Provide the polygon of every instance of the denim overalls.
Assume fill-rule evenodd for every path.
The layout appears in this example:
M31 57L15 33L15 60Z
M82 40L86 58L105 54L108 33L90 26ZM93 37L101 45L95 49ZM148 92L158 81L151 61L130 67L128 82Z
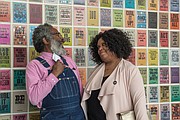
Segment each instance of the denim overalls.
M41 120L85 120L84 114L80 104L80 98L81 100L79 85L78 81L76 77L76 76L71 68L65 68L63 72L58 77L59 80L53 88L51 92L43 99L42 106L40 113ZM43 59L39 57L37 57L36 60L40 61L43 65L43 66L47 68L51 66ZM64 64L68 66L68 65L65 59L61 56L61 58ZM49 75L51 71L52 70L48 70Z

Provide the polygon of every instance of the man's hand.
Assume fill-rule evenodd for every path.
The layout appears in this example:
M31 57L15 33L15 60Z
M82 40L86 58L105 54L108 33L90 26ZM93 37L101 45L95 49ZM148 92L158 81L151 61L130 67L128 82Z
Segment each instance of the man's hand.
M53 73L56 77L60 76L58 75L61 74L63 71L65 67L65 65L61 62L59 60L56 62L55 63L52 68L52 75Z

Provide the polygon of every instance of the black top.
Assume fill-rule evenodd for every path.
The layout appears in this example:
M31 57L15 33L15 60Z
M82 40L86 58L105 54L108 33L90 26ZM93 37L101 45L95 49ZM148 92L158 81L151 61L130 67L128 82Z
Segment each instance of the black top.
M99 102L98 97L100 90L100 89L96 90L93 90L90 97L86 102L87 106L87 114L88 120L106 120L106 116L104 111L103 110L102 106L100 104L100 100ZM107 77L103 77L103 80L101 85L103 84L108 77L107 75Z

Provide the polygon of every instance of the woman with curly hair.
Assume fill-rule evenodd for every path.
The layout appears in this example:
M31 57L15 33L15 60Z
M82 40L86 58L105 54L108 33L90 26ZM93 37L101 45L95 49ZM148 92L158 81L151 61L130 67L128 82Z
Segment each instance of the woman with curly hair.
M149 120L146 111L146 104L144 88L143 84L143 80L138 68L128 61L126 60L132 52L132 45L129 40L128 36L125 33L118 29L111 29L102 33L100 32L91 42L89 46L94 63L95 61L98 65L97 66L90 76L85 87L83 96L81 104L88 120L121 120L121 113L130 111L134 111L135 119L138 120Z

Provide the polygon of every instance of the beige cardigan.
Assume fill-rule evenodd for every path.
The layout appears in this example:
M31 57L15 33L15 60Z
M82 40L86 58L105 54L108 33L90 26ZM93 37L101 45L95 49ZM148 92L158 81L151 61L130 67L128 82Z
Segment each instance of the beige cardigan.
M144 89L143 84L143 80L138 68L129 62L123 59L121 61L109 77L107 78L102 87L101 87L101 83L104 73L105 66L104 63L98 66L89 78L84 91L81 104L87 119L86 104L86 100L90 97L91 93L92 90L96 90L101 88L100 92L98 98L99 99L103 109L106 114L106 119L109 120L119 120L119 113L132 110L134 109L136 117L136 120L148 120L148 117L146 111L146 105Z

